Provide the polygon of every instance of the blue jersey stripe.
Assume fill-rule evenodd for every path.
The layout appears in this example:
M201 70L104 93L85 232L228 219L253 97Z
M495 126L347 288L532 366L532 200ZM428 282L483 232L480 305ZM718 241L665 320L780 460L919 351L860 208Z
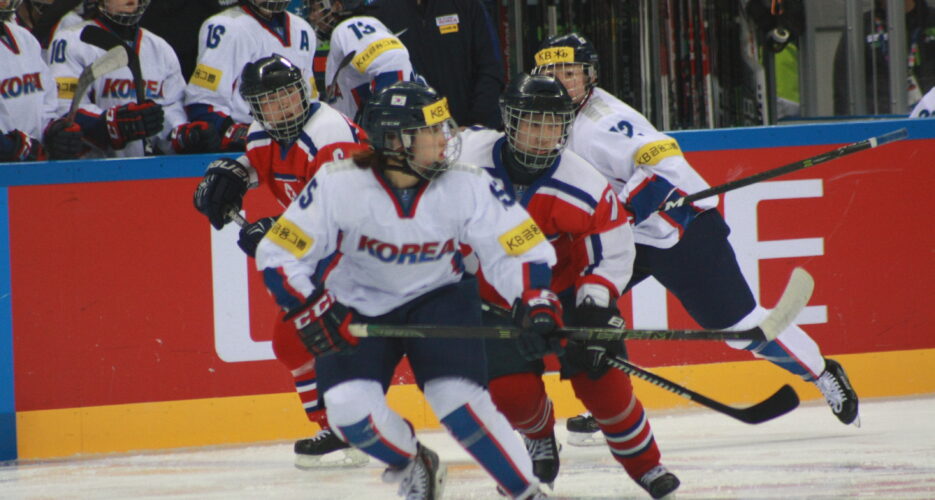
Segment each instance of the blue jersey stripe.
M268 268L263 271L264 282L273 295L277 303L285 310L290 311L298 308L302 306L304 302L304 297L298 297L289 292L289 288L285 281L285 277L280 274L277 269L272 269Z

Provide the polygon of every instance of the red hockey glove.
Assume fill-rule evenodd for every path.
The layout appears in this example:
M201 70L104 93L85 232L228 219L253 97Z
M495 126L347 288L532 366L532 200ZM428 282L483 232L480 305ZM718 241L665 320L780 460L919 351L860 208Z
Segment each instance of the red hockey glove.
M216 130L207 123L202 121L197 121L180 125L171 132L169 138L175 152L181 154L192 154L216 152L220 150L221 141Z
M349 332L348 328L353 318L353 312L336 300L332 294L326 290L322 290L311 297L304 306L289 313L285 316L284 321L292 321L303 344L314 356L321 356L352 348L360 342Z
M37 140L30 137L20 130L13 130L0 136L0 162L35 161L40 161L46 159L45 151L41 143Z
M155 135L161 131L164 125L164 112L162 106L151 100L148 100L140 104L130 103L108 109L105 113L106 125L113 149L123 149L128 142L143 139Z
M246 148L247 136L249 125L240 123L231 123L225 130L221 139L220 147L222 151L245 151Z
M517 340L518 349L525 359L532 361L540 358L551 352L562 355L564 351L557 336L551 334L558 328L562 327L562 305L555 293L547 289L531 289L523 292L521 298L517 299L513 307L513 322L523 330Z

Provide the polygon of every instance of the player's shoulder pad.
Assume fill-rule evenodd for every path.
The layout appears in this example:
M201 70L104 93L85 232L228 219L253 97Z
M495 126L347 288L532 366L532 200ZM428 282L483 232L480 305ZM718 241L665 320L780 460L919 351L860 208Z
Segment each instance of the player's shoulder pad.
M486 173L484 169L476 165L459 161L452 164L449 168L446 174L455 172L469 174L476 177L483 177Z
M562 152L561 161L559 167L553 174L553 178L580 189L594 196L600 196L609 184L605 177L589 162L577 154L572 151L566 149Z
M354 162L352 158L347 158L329 162L323 165L316 176L323 174L327 176L339 174L343 172L349 172L364 171L368 169L359 166Z

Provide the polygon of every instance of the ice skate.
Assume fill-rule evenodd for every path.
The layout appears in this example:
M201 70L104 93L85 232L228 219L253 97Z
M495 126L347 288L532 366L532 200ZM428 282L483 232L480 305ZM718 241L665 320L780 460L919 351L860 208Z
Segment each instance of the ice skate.
M322 429L313 437L296 441L294 447L296 468L307 470L325 467L359 467L368 463L369 459L367 455L344 442L330 429ZM341 450L343 453L334 453Z
M598 433L600 429L594 417L589 413L585 413L568 419L566 423L566 428L568 432L567 443L573 446L600 446L605 445L605 441Z
M399 483L398 495L408 500L435 500L440 499L445 485L446 467L440 463L438 455L433 451L419 443L417 450L417 454L406 467L400 468L389 467L383 472L382 480L387 483Z
M556 441L554 433L546 437L539 439L530 439L523 435L523 440L533 464L533 473L539 479L541 483L546 484L551 488L558 473L560 465L559 456L559 451L560 447Z
M825 358L826 365L825 370L815 382L836 417L844 424L853 424L860 428L860 422L858 410L858 397L851 385L844 369L837 361Z
M640 478L639 483L650 495L653 499L666 499L670 500L675 498L675 490L679 487L680 483L679 479L662 465L658 465L646 473Z

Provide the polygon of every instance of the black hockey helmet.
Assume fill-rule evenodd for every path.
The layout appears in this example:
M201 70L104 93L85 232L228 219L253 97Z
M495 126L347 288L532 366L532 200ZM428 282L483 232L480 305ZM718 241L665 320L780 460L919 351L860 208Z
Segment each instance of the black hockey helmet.
M446 171L460 152L460 139L457 135L457 126L450 114L446 98L440 97L434 89L418 82L400 81L382 89L368 99L360 113L360 124L367 134L374 149L389 157L394 157L405 162L419 176L431 180ZM447 146L444 152L444 158L428 164L418 163L415 159L414 142L416 133L422 129L432 129L445 135Z
M11 0L9 4L5 7L0 7L0 21L4 21L13 19L14 14L22 2L22 0Z
M119 25L128 26L137 26L150 3L150 0L139 0L136 9L131 12L111 12L108 6L108 0L99 0L97 3L97 12L104 17Z
M248 3L259 9L261 9L275 13L279 13L284 12L292 0L247 0Z
M573 32L566 34L552 36L543 41L535 57L536 66L532 74L548 74L554 76L559 76L559 71L563 65L569 64L582 65L586 79L583 89L568 89L571 94L575 95L576 104L582 104L597 83L598 77L598 54L591 42L578 33Z
M315 27L320 37L325 38L329 38L331 33L336 26L345 19L351 16L363 13L364 8L372 4L374 0L305 0L308 15L308 19Z
M523 73L513 78L499 100L502 118L506 134L513 156L522 166L531 171L549 168L564 149L575 113L576 107L567 91L558 80L550 76L542 75L530 75ZM555 125L561 125L561 131L553 130Z
M307 120L311 102L309 88L300 68L284 57L275 53L245 65L240 76L240 95L249 106L252 115L274 139L286 143L293 142L298 136Z

